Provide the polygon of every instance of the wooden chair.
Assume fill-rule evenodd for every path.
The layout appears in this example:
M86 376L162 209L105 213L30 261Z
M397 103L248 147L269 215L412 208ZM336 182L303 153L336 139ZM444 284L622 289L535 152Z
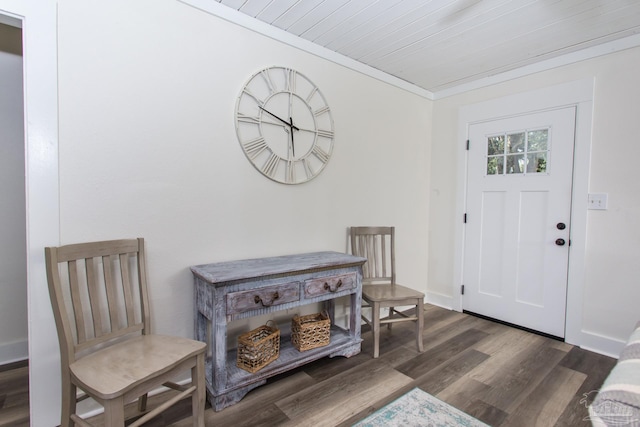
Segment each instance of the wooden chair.
M350 233L352 254L367 258L367 262L363 265L363 284L362 297L364 302L363 307L371 307L371 318L367 318L363 311L362 319L371 326L374 339L374 358L379 357L380 333L381 324L387 324L389 329L394 322L412 321L416 323L416 338L418 351L423 352L423 342L422 338L424 318L423 306L424 302L424 293L396 284L395 259L395 227L350 227ZM409 315L394 308L403 306L415 306L415 314ZM389 316L381 320L381 308L389 308Z
M192 396L193 426L204 426L205 386L204 358L206 343L189 339L151 334L145 260L144 240L140 238L75 244L45 248L45 254L48 283L61 352L62 392L62 406L61 423L63 427L75 424L85 426L91 425L76 414L76 402L90 396L104 407L104 426L123 426L125 422L124 405L138 398L138 411L145 414L130 425L139 426L182 399ZM147 393L162 385L175 389L180 392L149 412L146 408ZM186 386L171 382L185 378L190 370L191 380ZM83 390L84 394L77 400L77 389Z

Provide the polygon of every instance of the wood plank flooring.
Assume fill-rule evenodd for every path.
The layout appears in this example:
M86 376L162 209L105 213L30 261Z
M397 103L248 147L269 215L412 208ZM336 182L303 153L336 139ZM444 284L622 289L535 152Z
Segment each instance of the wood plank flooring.
M28 366L28 362L24 361L0 366L0 426L10 426L14 427L23 426L29 426Z
M363 352L351 358L325 358L270 380L267 384L252 391L238 404L217 412L208 407L206 414L206 426L350 426L416 386L492 426L590 426L586 408L580 402L585 393L598 389L615 363L615 359L589 352L561 342L465 314L427 305L425 309L424 353L418 353L415 347L413 324L395 324L392 330L383 330L381 337L381 357L372 359L371 332L363 332ZM148 426L191 426L190 401L186 400L150 422ZM150 398L150 406L167 398L168 393ZM7 400L2 383L0 378L0 403ZM5 423L4 408L0 412L0 426L19 424ZM100 415L93 420L100 423Z

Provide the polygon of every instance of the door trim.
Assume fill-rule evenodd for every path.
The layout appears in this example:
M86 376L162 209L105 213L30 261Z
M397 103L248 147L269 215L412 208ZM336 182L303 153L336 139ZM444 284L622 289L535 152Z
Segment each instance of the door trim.
M27 242L27 281L30 421L33 426L53 425L59 420L60 406L60 365L58 340L46 283L44 247L60 244L58 157L58 102L57 63L57 1L0 0L0 14L9 17L4 20L22 26L23 48L23 79L25 131L25 158Z
M466 147L469 125L486 121L572 106L576 106L576 125L574 155L573 188L571 207L571 248L569 259L567 290L567 303L565 327L565 342L579 346L586 341L582 330L582 314L586 243L588 185L590 168L591 137L593 106L594 78L590 78L512 95L459 108L458 136L456 217L461 218L456 223L454 230L454 259L452 308L457 311L462 311L462 297L458 291L463 283L464 232L463 215L466 209L467 154Z

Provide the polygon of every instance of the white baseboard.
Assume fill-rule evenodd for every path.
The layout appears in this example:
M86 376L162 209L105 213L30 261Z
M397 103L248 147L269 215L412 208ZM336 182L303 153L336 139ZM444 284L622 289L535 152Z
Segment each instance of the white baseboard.
M453 302L453 297L437 293L427 291L426 293L425 302L429 304L441 307L446 309L453 310L454 305Z
M572 343L580 346L580 348L618 359L620 353L626 344L626 341L619 340L594 333L585 331L581 331L581 336L580 343Z
M20 341L8 343L0 343L0 365L2 365L24 360L28 359L28 340L23 340L25 341Z

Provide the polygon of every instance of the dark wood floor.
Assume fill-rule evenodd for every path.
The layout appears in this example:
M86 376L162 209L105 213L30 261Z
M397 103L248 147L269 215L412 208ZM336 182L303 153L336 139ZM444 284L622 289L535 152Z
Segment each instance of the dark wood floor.
M21 426L29 426L29 407L28 384L28 362L24 361L0 366L0 426L10 426L14 427Z
M412 326L395 325L391 331L385 329L382 334L381 358L371 358L371 332L364 332L363 352L351 358L326 358L270 380L267 384L252 391L239 403L220 412L207 408L206 425L212 426L349 426L413 388L418 387L492 426L589 426L586 407L579 402L587 392L597 390L615 363L615 359L589 352L567 344L472 316L427 305L425 314L424 353L417 353ZM151 422L150 426L191 426L190 405L188 399ZM0 380L0 426L20 424L5 423L5 411L11 395ZM150 399L150 405L167 397L157 396Z

